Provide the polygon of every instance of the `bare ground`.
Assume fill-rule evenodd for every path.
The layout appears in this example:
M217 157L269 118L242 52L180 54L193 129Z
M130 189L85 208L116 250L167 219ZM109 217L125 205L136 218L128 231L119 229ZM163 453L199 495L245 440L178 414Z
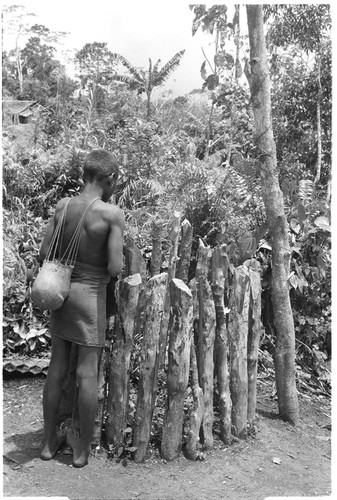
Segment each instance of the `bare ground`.
M277 418L277 403L273 397L272 382L259 380L258 415L256 432L226 448L220 440L215 439L215 450L204 455L204 460L193 462L186 460L183 456L174 462L167 463L161 459L155 449L149 460L142 464L136 464L130 460L118 463L108 458L105 450L101 448L93 451L88 465L82 469L74 469L71 464L71 451L66 448L49 462L40 461L39 454L42 436L42 392L44 377L3 380L3 429L4 433L3 450L4 459L3 472L3 496L8 497L28 497L47 498L53 496L62 496L73 500L77 499L120 500L128 499L147 500L173 500L177 499L210 500L261 500L268 496L313 497L329 496L331 492L331 439L330 400L317 394L299 394L301 420L299 425L295 428Z

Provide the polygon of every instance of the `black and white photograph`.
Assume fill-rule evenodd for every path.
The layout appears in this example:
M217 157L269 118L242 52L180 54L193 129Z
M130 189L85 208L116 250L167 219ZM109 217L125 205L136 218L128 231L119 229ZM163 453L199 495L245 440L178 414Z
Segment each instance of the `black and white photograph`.
M332 444L332 389L333 191L333 71L335 6L331 2L245 3L226 2L194 4L181 0L78 1L4 0L1 7L2 51L2 245L3 262L2 439L3 460L2 491L3 499L102 500L238 500L333 499L337 489L333 475L335 448Z

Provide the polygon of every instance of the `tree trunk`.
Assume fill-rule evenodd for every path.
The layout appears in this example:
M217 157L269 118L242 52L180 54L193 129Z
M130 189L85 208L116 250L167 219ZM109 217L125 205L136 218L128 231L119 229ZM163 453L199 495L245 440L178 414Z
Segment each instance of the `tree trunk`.
M250 66L246 65L246 74L250 87L256 132L256 142L260 167L260 177L268 227L271 235L272 249L272 275L271 286L274 315L274 323L276 330L275 366L276 382L280 417L296 425L299 420L299 409L295 378L295 334L288 285L288 280L290 268L290 250L288 236L288 226L284 210L283 196L279 186L277 168L276 151L272 128L271 111L270 82L267 55L263 25L263 5L246 5L250 48Z
M213 396L214 362L213 357L214 351L215 329L215 309L211 286L208 277L210 274L210 263L212 251L209 247L206 247L200 242L198 257L197 272L197 284L199 291L199 323L197 361L198 359L199 380L204 396L204 416L201 429L202 431L201 439L205 449L213 449Z
M250 424L254 423L256 416L257 384L258 356L259 345L261 334L262 325L261 320L261 277L260 272L261 268L259 262L254 259L252 259L244 263L249 269L250 291L250 304L249 313L248 336L248 349L247 353L248 365L248 423Z
M114 445L117 449L124 445L125 428L127 427L127 418L129 403L130 362L133 344L133 340L139 295L142 282L140 273L130 276L119 282L118 299L118 308L119 312L115 324L115 340L113 344L110 364L108 390L107 413L107 418L106 427L108 444Z
M181 229L182 233L181 238L179 253L179 258L177 266L176 277L181 280L185 283L188 283L189 267L190 267L191 251L193 235L193 229L189 221L185 219L181 225Z
M199 384L199 380L197 360L195 347L193 337L191 343L190 362L191 382L193 398L193 409L190 415L190 427L187 435L186 444L184 451L184 455L191 460L196 460L197 456L197 449L196 449L199 439L199 435L204 414L204 401L203 392Z
M226 252L226 245L222 245L214 249L212 257L212 285L216 316L215 351L215 371L217 378L217 382L219 397L220 435L220 439L226 444L230 444L231 440L231 417L232 405L230 393L229 373L228 362L228 347L227 314L225 310L224 298L225 294L225 282L228 275L228 260Z
M141 462L145 457L150 438L153 412L154 408L157 386L157 377L159 361L159 334L162 317L168 277L167 272L153 277L148 281L146 289L146 305L143 342L141 355L140 370L140 376L138 384L138 392L134 427L133 442L133 446L137 447L134 456L135 462Z
M190 357L190 351L193 323L193 310L192 295L186 284L181 280L177 279L173 279L170 286L171 302L170 332L169 337L168 365L167 386L167 398L166 409L163 427L161 450L162 457L167 460L173 460L179 456L182 445L182 436L185 394L188 386Z
M321 106L322 96L321 73L321 55L319 49L317 59L318 59L317 80L318 87L317 104L317 113L316 111L317 117L317 164L316 173L314 181L316 185L319 183L321 176L322 154L322 143L321 120Z
M172 280L175 276L176 270L177 257L178 249L178 243L180 226L180 222L181 214L175 210L171 223L170 237L171 245L168 266L168 272L167 289L165 299L164 308L160 330L160 368L165 364L165 360L167 343L167 338L169 321L170 311L170 284Z

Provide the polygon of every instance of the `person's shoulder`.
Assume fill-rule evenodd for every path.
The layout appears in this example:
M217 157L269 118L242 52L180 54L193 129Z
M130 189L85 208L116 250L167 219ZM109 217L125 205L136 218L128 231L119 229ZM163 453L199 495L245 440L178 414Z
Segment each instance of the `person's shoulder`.
M115 223L123 224L124 225L125 218L123 210L116 205L108 203L102 202L102 208L104 211L105 216L109 219L110 222Z
M70 199L69 197L65 197L67 198L63 198L58 201L55 208L55 213L62 211Z

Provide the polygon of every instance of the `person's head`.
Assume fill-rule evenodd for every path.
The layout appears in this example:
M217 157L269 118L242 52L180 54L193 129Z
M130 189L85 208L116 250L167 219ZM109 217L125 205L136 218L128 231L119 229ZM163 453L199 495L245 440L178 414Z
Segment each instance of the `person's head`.
M98 149L90 152L87 156L84 164L83 177L85 184L93 183L100 184L104 191L103 196L106 200L109 199L115 189L119 174L119 168L117 160L113 154L103 149Z

